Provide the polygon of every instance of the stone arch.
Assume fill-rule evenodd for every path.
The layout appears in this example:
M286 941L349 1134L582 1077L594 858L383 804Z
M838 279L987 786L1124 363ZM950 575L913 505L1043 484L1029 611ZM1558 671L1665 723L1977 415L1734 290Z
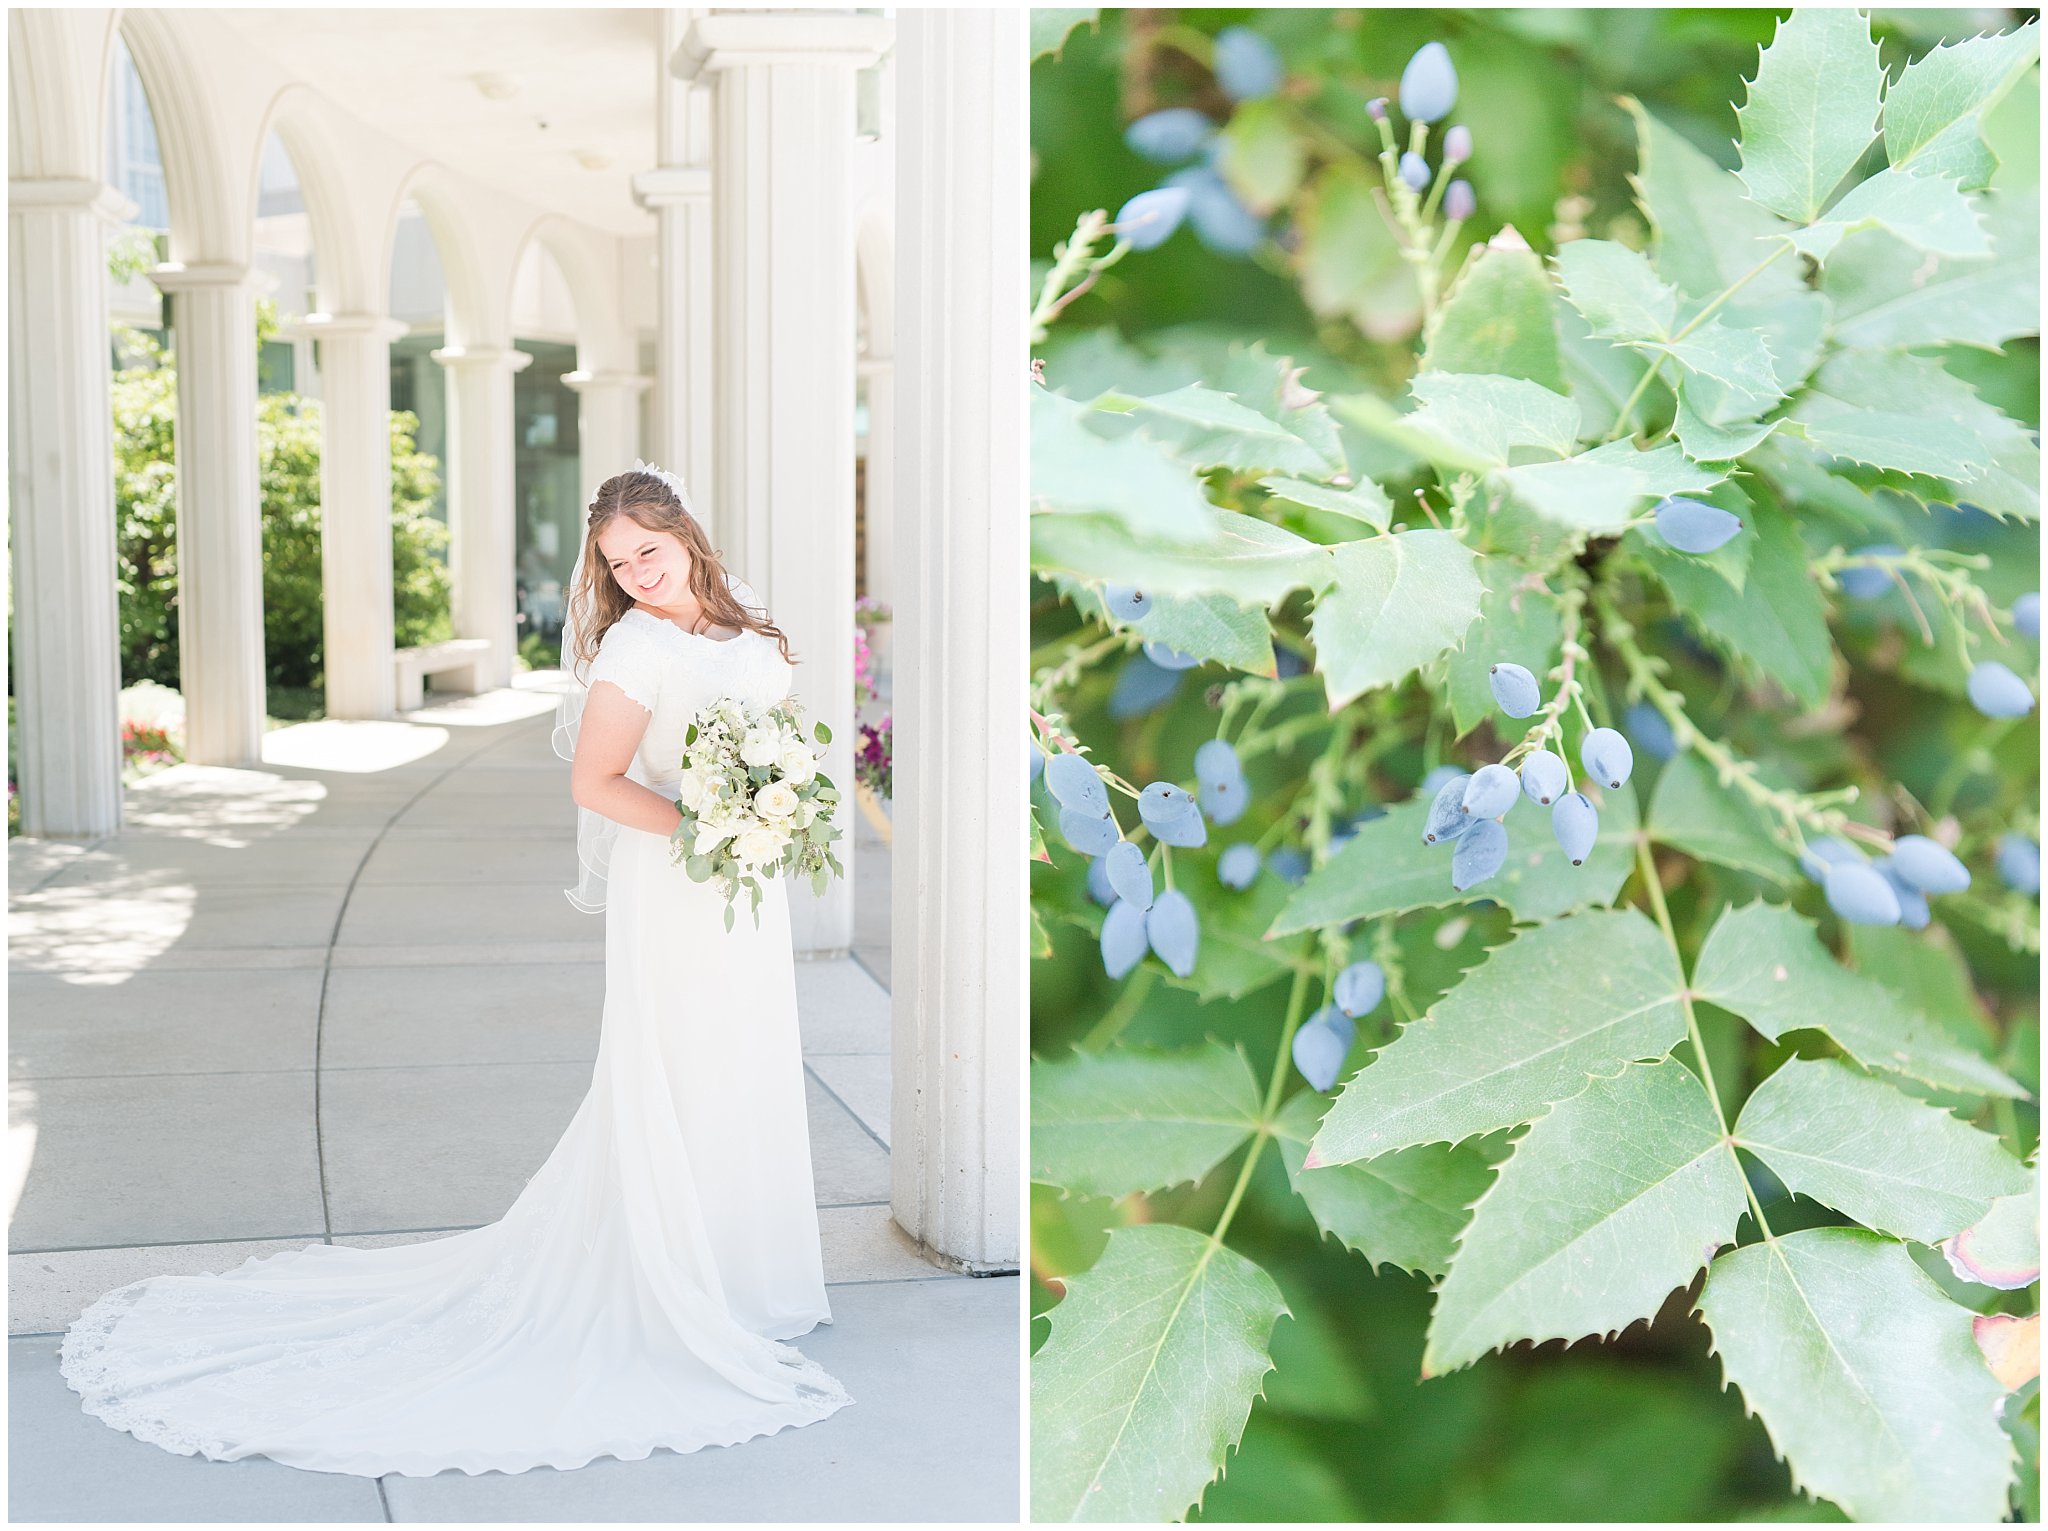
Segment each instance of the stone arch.
M274 131L290 160L308 216L315 255L314 274L319 310L328 313L382 313L383 297L369 289L362 257L363 238L352 220L346 186L340 171L341 153L316 109L317 95L304 84L292 83L277 93L267 109L255 139L256 153L248 168L245 204L252 228L259 213L263 149Z
M440 265L447 298L447 345L475 347L509 343L509 336L501 333L505 311L502 301L493 305L480 262L455 195L441 166L428 162L417 166L402 179L386 209L379 243L373 301L380 313L386 304L398 224L407 201L417 204L426 220Z
M520 239L508 271L506 291L501 295L499 312L509 313L516 276L536 244L552 258L568 287L576 318L578 368L588 372L631 371L638 359L626 350L615 292L616 280L586 239L577 237L564 219L550 213L535 220Z
M218 127L204 103L206 92L196 87L203 76L192 64L174 21L177 12L130 8L120 14L119 29L142 81L162 153L170 224L170 258L174 263L245 263L251 240L246 201L231 183L232 168L221 148ZM102 74L109 78L110 60Z
M107 82L112 68L114 26L110 12L97 40L98 57L88 57L94 43L75 18L56 10L14 8L9 13L9 174L14 179L98 178L105 173L103 129ZM101 87L88 95L83 88L96 79Z

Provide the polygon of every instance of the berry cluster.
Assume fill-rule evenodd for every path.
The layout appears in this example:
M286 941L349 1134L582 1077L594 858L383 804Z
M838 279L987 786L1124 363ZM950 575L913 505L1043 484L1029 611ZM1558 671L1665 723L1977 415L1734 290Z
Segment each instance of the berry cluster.
M1959 892L1970 887L1971 873L1951 851L1921 834L1897 837L1889 854L1874 863L1849 842L1830 835L1814 839L1800 858L1803 871L1822 887L1829 906L1846 922L1875 925L1901 925L1918 931L1930 923L1929 895Z
M1372 1012L1381 1002L1386 992L1386 976L1378 962L1363 960L1346 966L1337 976L1331 990L1332 1002L1321 1007L1297 1030L1292 1043L1292 1059L1299 1073L1319 1093L1331 1089L1355 1038L1355 1020Z

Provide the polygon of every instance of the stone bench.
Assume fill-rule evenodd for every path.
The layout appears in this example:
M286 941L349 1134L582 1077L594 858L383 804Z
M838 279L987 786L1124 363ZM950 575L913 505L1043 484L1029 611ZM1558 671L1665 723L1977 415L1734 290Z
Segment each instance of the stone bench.
M423 646L400 649L395 652L396 706L400 712L417 710L425 704L426 676L467 672L466 684L437 685L435 689L474 693L484 688L484 670L491 657L492 642L483 638L459 638Z

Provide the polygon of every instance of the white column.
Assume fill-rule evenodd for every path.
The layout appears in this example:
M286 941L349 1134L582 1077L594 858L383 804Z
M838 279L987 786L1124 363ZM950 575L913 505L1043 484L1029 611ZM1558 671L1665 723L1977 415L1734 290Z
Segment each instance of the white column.
M530 354L508 347L447 347L430 353L448 372L448 494L453 628L458 637L487 638L494 644L482 681L486 688L510 685L517 642L513 377L533 360Z
M324 684L327 717L361 719L391 717L396 710L390 436L390 343L407 332L404 323L381 316L313 314L288 330L309 356L317 341L323 382L321 462Z
M80 178L9 182L9 477L12 517L16 742L24 834L93 837L114 833L121 823L121 764L115 510L112 465L106 234L135 213L134 205L100 181Z
M639 395L654 383L652 378L628 373L577 371L564 375L561 381L579 396L579 467L585 508L602 482L629 467L640 454L638 447Z
M850 171L855 128L854 73L879 58L891 28L883 17L815 11L722 13L695 18L673 63L679 77L713 81L714 390L715 530L730 567L758 590L802 661L795 688L813 718L826 722L834 735L823 769L846 793L841 857L849 874L818 898L805 889L791 892L793 933L798 951L810 955L844 952L852 941L854 722L852 683L853 527L852 504L856 321Z
M865 481L866 595L893 608L896 602L895 575L895 457L898 443L895 416L895 367L890 351L894 337L870 335L869 354L861 360L861 372L866 388L868 420ZM872 656L878 679L885 681L894 674L895 625L893 621L876 628Z
M902 10L898 53L898 513L895 713L897 801L893 880L892 1213L930 1252L967 1268L1016 1268L1021 1251L1020 1114L1025 976L1025 735L1020 699L1026 664L1023 398L1028 367L1021 296L1027 289L1024 12L1017 10Z
M180 674L186 713L186 758L193 763L240 766L259 762L266 715L261 510L255 419L257 398L255 318L249 268L237 264L160 265L150 273L159 288L172 295L171 318L177 375L176 459L178 518Z

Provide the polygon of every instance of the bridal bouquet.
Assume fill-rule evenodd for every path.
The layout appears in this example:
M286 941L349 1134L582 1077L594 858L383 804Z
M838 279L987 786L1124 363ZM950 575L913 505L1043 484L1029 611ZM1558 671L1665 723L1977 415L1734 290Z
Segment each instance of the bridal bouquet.
M791 697L761 709L728 698L702 708L687 727L677 802L683 818L671 836L673 857L694 881L715 881L727 901L725 927L733 928L738 890L748 889L757 925L763 878L783 873L809 877L814 891L822 893L831 875L843 875L843 866L827 847L840 833L831 820L840 798L838 788L817 769L822 746L830 742L830 730L819 722L806 740L801 709Z

